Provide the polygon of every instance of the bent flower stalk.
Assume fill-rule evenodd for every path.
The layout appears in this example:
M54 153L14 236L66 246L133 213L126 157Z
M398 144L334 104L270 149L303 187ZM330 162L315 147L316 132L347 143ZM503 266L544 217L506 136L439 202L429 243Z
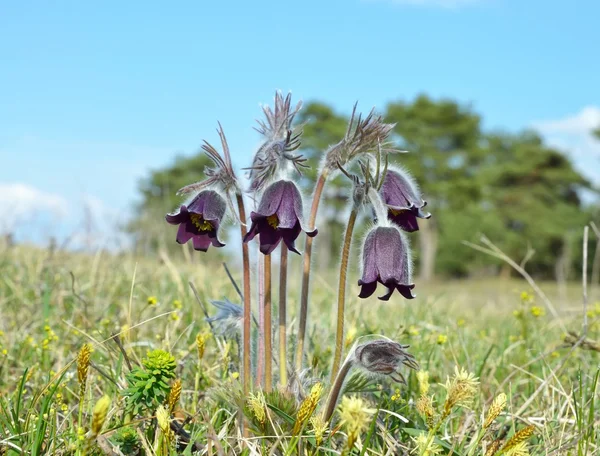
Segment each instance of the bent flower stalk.
M302 129L293 123L303 104L292 105L291 97L276 93L274 107L263 107L265 120L259 121L260 146L250 161L247 192L256 205L247 220L242 187L234 172L227 141L220 125L218 131L223 149L222 155L207 142L201 147L214 164L205 170L205 179L183 187L178 193L190 196L177 210L165 216L169 224L178 226L176 241L182 245L191 240L195 250L206 252L210 246L225 247L218 234L226 219L238 224L242 236L243 282L243 308L227 299L209 300L217 309L216 315L206 319L217 337L238 343L238 356L228 357L228 370L243 372L241 389L233 385L230 391L239 392L239 415L244 437L249 437L252 432L285 431L285 423L279 421L277 410L296 420L290 434L303 439L313 431L319 446L327 429L337 429L331 422L348 374L354 369L405 384L404 368L419 369L418 362L407 350L410 346L382 338L354 346L343 362L347 275L352 272L352 231L366 219L372 224L362 245L359 298L370 299L380 283L388 290L378 299L389 300L396 291L405 298L414 299L410 247L406 233L418 230L417 218L427 219L431 215L423 211L426 204L416 183L407 172L390 164L389 155L399 151L390 138L395 125L387 123L373 110L365 117L353 110L343 137L321 154L308 225L304 225L304 206L302 191L311 192L305 185L311 179L299 178L307 167L307 159L297 152L301 145ZM329 178L339 172L351 180L353 190L346 195L351 209L345 228L345 237L339 274L336 349L329 388L324 381L325 373L302 368L304 346L312 346L311 337L305 334L310 297L309 288L311 264L312 238L318 234L315 225L319 205ZM287 250L300 254L295 244L304 231L307 256L304 261L295 365L287 359L289 330L287 326L288 277L295 269L292 258L288 258ZM253 359L251 340L257 340L251 329L250 249L256 249L260 263L264 263L264 299L259 304L259 314L264 316L266 351ZM279 272L279 352L272 346L271 283L272 273L271 254L281 245ZM342 423L347 429L357 410L371 411L358 399L345 398L341 412ZM352 429L345 450L350 452L354 442L366 428L366 419L361 425ZM301 440L309 455L319 451L310 440ZM321 387L329 390L326 404L319 404ZM258 366L265 366L265 382L257 381ZM311 393L307 400L305 392L317 383L319 394ZM257 417L256 398L261 398L260 407L264 415ZM273 359L279 368L271 372ZM265 437L265 451L270 441ZM252 426L258 419L260 426Z

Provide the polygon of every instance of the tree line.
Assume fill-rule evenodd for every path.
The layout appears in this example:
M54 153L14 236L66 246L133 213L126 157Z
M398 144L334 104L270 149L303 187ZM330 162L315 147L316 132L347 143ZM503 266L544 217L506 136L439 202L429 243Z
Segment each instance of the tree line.
M511 270L494 258L485 256L463 245L462 241L476 241L483 233L518 263L531 251L536 252L528 259L527 268L536 278L567 280L581 263L581 227L593 220L600 226L600 207L597 188L578 171L564 153L549 146L533 130L514 133L483 131L481 116L469 107L452 100L435 100L422 94L411 101L393 101L386 106L383 113L387 122L395 123L394 140L409 153L394 156L394 164L408 168L422 187L423 194L434 217L420 223L420 231L410 238L417 246L416 270L421 279L430 279L435 275L451 277L509 275ZM139 183L141 202L137 205L134 218L126 229L135 236L137 249L147 251L171 245L172 231L161 221L165 213L175 208L180 201L174 193L185 184L202 178L207 159L202 153L177 157L170 166L152 172ZM312 166L300 181L307 189L312 188L322 152L343 137L348 119L325 103L314 101L305 105L298 117L303 129L301 150ZM321 225L328 224L317 240L321 266L328 267L336 260L342 231L348 192L343 179L334 179L324 197ZM585 192L594 196L586 201L581 196Z

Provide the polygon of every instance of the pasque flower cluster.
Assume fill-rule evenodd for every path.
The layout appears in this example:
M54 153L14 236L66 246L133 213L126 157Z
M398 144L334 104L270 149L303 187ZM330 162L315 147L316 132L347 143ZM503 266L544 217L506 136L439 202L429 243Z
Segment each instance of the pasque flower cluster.
M344 137L323 152L307 224L303 194L297 183L307 165L305 158L299 153L302 131L293 122L302 105L292 106L291 95L284 96L277 92L273 109L264 106L265 121L259 121L258 131L262 140L247 169L249 179L248 192L242 192L242 185L234 171L226 138L221 125L217 131L221 139L222 153L207 142L201 147L214 164L205 170L205 179L182 188L179 193L189 198L173 212L166 215L167 223L178 226L176 241L182 245L191 240L194 250L206 252L211 245L218 248L225 246L219 232L227 220L239 224L243 240L244 288L244 309L228 301L214 301L220 313L209 322L243 322L243 384L245 393L250 394L252 383L263 386L266 391L270 390L271 376L271 255L280 247L279 346L279 381L281 387L293 387L285 383L291 363L286 362L286 310L287 252L301 253L295 242L305 232L305 254L296 355L295 375L302 369L307 312L313 238L319 233L314 225L324 187L332 176L342 173L350 179L354 190L348 194L350 213L344 237L339 279L336 349L331 375L338 383L345 373L339 372L342 349L346 279L350 257L349 253L355 225L365 215L371 225L362 243L360 289L356 291L360 298L367 299L375 293L379 283L387 290L379 299L389 300L396 290L403 298L414 299L410 248L406 233L418 230L417 218L426 219L431 216L423 210L426 205L414 180L404 169L390 165L390 155L400 152L389 137L395 125L387 123L372 110L365 118L353 109ZM399 370L401 366L417 368L416 360L403 349L408 347L388 340L356 347L352 355L354 364L374 373L384 374L398 381L405 380ZM251 296L248 248L258 248L263 259L258 278L262 291L260 327L264 346L264 357L251 360L250 340ZM337 395L330 394L328 410L337 402ZM253 206L247 220L245 206L249 200ZM227 332L236 331L237 323L227 326Z

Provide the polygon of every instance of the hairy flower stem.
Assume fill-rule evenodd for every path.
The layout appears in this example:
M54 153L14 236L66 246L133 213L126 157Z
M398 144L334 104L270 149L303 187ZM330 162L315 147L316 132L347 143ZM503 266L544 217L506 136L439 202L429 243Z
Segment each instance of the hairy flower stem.
M344 322L347 274L349 262L349 255L352 237L358 211L354 206L350 214L345 234L341 259L338 294L337 320L336 333L336 342L335 351L331 373L331 381L333 382L335 378L341 362L344 339Z
M243 272L243 295L244 300L243 313L243 346L242 350L243 354L243 391L246 396L251 388L251 366L250 362L251 348L250 341L251 337L251 300L250 277L250 265L248 244L243 242L243 240L247 233L245 209L242 194L237 192L236 196L241 224Z
M329 422L332 416L339 398L342 388L344 382L346 377L350 370L353 365L353 357L348 357L340 369L336 376L334 381L332 382L332 386L327 399L326 406L323 413L323 422Z
M286 356L287 352L286 339L286 326L287 286L287 275L288 249L285 243L281 243L280 277L279 282L279 357L280 383L284 388L287 384L287 367Z
M303 253L304 259L299 318L299 324L295 359L296 371L299 372L302 368L303 354L305 338L307 319L311 262L313 237L306 236L305 245ZM320 174L314 192L308 223L308 230L314 229L321 196L329 173L328 169L324 168Z
M264 332L264 344L265 352L264 356L265 368L265 392L271 392L272 388L272 329L271 292L271 254L267 255L264 255Z

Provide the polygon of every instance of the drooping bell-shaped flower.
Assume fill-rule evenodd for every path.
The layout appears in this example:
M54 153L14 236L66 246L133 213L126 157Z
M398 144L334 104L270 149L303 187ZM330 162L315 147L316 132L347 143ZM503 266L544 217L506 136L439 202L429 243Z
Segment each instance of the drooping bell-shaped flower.
M405 351L410 345L402 345L389 339L379 339L362 344L356 347L353 354L357 366L366 371L372 374L387 375L397 382L406 384L405 378L399 370L403 365L413 369L418 370L419 366L413 355Z
M378 281L388 288L388 292L379 299L388 301L395 289L406 298L411 299L415 297L411 291L415 286L411 280L411 266L408 242L406 238L396 226L377 226L368 233L363 246L362 255L362 277L357 283L362 287L359 298L368 298L376 291Z
M226 211L226 202L217 192L210 190L201 191L188 205L181 205L179 211L166 215L166 221L171 224L180 226L176 237L177 243L184 244L191 239L195 250L206 252L211 244L216 247L223 247L225 244L218 239L218 230L222 219Z
M421 210L427 203L422 199L418 187L410 175L404 171L394 170L388 170L385 177L380 193L384 202L388 207L388 218L404 230L408 232L418 231L417 217L425 219L430 218L432 215Z
M271 253L283 239L289 250L298 253L294 243L301 231L305 231L307 235L311 237L317 235L317 230L307 231L303 228L303 207L301 193L293 182L285 180L279 180L267 187L263 194L257 211L251 213L251 227L243 241L248 242L258 235L260 240L260 251L266 255Z

